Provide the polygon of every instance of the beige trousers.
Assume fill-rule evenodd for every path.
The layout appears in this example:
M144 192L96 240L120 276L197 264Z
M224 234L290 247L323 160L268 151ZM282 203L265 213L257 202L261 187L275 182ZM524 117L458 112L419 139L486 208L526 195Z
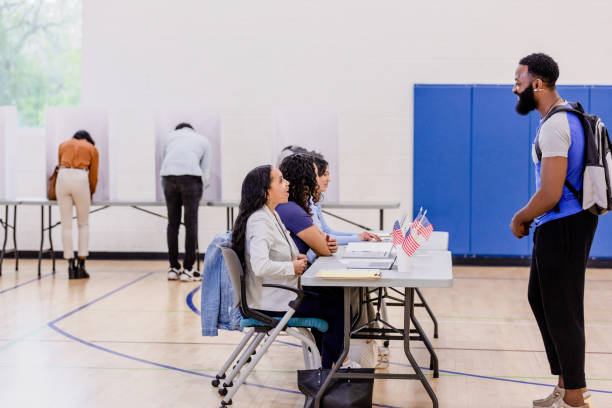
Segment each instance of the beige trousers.
M59 209L62 229L62 241L65 259L69 259L74 258L74 251L72 231L73 204L76 208L78 231L78 257L88 257L89 228L89 215L91 200L89 184L88 171L79 169L67 168L60 168L58 174L56 184L56 192Z

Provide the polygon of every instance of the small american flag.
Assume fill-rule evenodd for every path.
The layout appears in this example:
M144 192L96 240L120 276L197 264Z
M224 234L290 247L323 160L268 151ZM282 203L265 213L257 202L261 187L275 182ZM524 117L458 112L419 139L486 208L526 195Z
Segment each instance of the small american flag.
M422 235L427 240L429 239L434 229L433 224L432 225L424 214L419 221L418 219L418 224L416 228L418 234Z
M403 241L403 236L401 228L399 221L396 220L394 224L392 237L393 235L393 245L396 249L397 248L401 246Z
M412 229L409 229L407 232L402 245L402 250L409 256L413 256L416 251L419 247L420 245L411 233Z

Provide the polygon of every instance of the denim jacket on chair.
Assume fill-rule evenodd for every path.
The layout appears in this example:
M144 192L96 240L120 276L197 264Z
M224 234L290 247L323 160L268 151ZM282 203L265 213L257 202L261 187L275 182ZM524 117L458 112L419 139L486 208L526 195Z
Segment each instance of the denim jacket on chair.
M225 262L224 261L221 250L216 246L220 244L231 242L231 232L216 235L206 251L205 256L204 267L201 290L201 310L202 336L218 336L218 329L233 330L241 330L240 325L242 318L241 314L238 308L233 306L233 290Z

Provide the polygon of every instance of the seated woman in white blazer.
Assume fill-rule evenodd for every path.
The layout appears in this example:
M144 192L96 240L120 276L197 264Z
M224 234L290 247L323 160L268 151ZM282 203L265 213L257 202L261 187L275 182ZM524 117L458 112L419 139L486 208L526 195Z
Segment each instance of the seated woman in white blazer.
M269 165L257 167L249 172L242 183L241 201L232 236L232 246L239 258L245 271L246 290L248 306L275 317L281 317L288 308L289 302L295 298L295 294L282 289L263 287L262 284L276 284L297 287L298 276L304 272L307 263L305 254L300 254L288 232L275 210L278 204L287 202L289 185L279 170ZM318 333L314 337L322 340L317 345L321 351L323 368L330 368L341 354L343 343L343 306L342 299L322 299L306 292L303 300L293 316L298 317L311 317L323 319L329 323L329 330L325 333Z

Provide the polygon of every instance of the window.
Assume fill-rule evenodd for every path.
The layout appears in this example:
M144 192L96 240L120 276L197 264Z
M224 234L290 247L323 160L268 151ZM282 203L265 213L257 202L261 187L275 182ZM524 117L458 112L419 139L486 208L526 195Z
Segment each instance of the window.
M81 91L81 0L0 0L0 105L13 105L18 107L20 125L27 126L40 127L44 125L45 107L50 106L73 106L79 104Z

